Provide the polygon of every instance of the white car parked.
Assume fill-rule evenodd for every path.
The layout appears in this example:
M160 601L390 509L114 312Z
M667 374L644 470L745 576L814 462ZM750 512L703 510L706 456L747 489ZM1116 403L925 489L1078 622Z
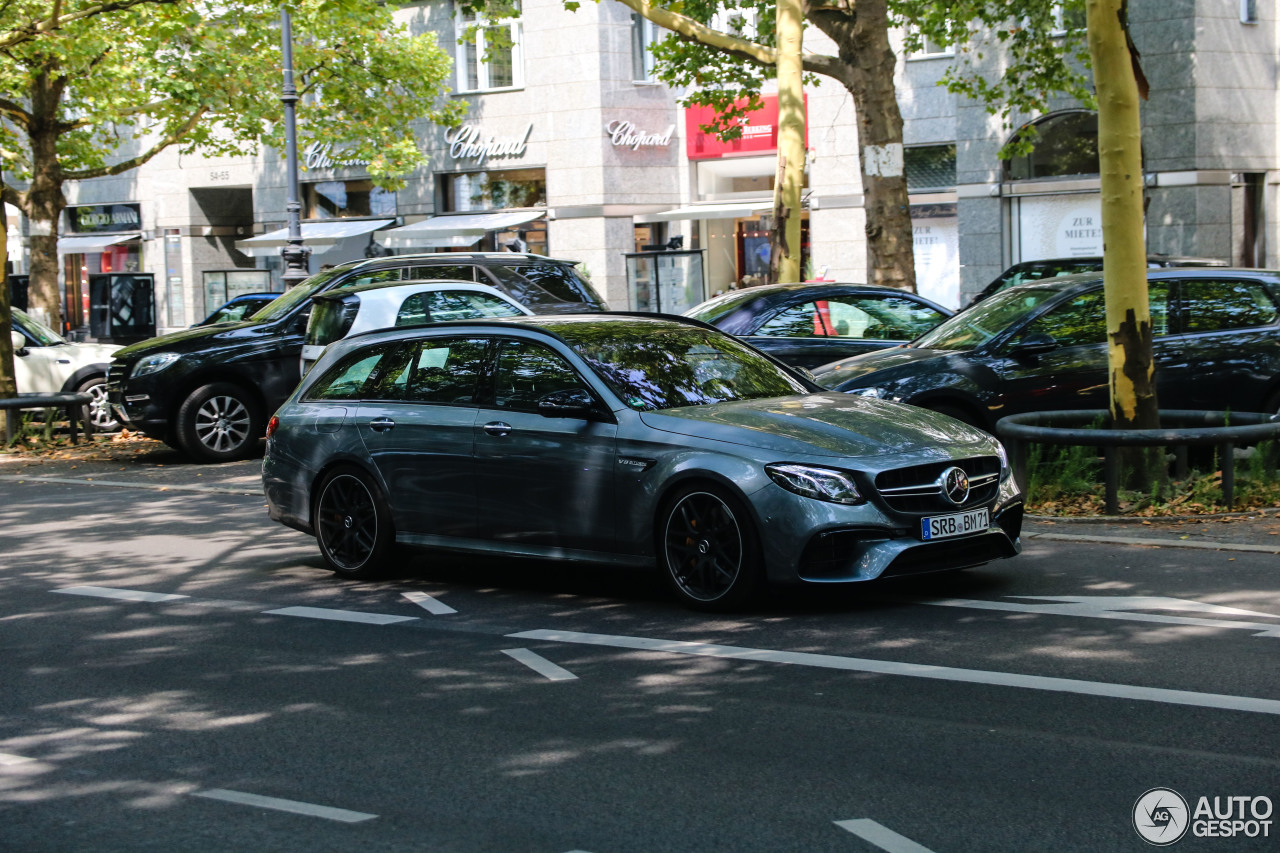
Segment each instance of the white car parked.
M529 315L535 313L492 286L465 281L433 280L412 282L375 283L351 288L339 288L314 295L301 357L301 372L304 376L329 344L353 335L378 329L435 322Z
M90 394L93 399L87 408L86 419L92 423L95 431L113 431L120 425L107 403L106 390L107 369L114 353L121 346L68 342L52 329L15 307L12 311L12 332L16 385L19 393L49 393L80 392Z

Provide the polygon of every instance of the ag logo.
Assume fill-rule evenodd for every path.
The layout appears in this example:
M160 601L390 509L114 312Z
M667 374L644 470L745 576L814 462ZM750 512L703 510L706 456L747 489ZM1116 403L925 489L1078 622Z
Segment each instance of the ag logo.
M1132 818L1134 827L1143 840L1155 846L1168 846L1180 840L1187 831L1189 824L1189 813L1187 803L1177 792L1167 788L1153 788L1144 793L1134 804Z

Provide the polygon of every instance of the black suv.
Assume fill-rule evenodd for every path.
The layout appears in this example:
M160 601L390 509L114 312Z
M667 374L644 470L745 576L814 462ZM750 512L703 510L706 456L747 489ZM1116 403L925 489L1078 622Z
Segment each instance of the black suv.
M178 448L197 461L214 462L245 458L255 453L267 419L299 383L299 362L312 296L324 291L378 282L444 279L474 281L494 286L537 313L573 313L605 311L607 306L575 269L575 262L519 253L436 253L364 260L343 264L309 278L258 311L248 321L195 328L150 339L117 351L108 373L108 396L117 414L131 428Z
M1011 287L1042 279L1080 273L1103 271L1103 256L1083 256L1079 257L1028 261L1014 264L993 280L972 300L971 305ZM1194 267L1228 267L1228 262L1219 259L1148 254L1148 269Z

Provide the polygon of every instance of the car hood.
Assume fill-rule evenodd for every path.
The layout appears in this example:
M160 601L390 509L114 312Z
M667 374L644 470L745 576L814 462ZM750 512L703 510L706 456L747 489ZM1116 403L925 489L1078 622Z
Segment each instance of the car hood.
M59 353L69 355L75 363L81 365L97 363L106 363L111 361L115 354L121 347L117 345L113 345L93 343L80 343L70 342L63 346L59 346Z
M820 385L826 388L835 388L852 380L872 373L914 364L932 359L945 358L954 352L906 346L899 346L888 349L871 352L823 365L812 370L813 376Z
M170 333L132 344L117 351L114 356L121 359L130 359L157 352L176 352L183 353L204 348L211 339L230 340L256 336L273 327L269 324L249 321L234 322L205 326L199 326Z
M884 456L934 451L943 459L976 452L995 453L994 441L988 434L936 413L910 406L840 394L814 394L806 396L723 403L641 413L640 418L648 427L676 434L728 442L783 454L852 457Z

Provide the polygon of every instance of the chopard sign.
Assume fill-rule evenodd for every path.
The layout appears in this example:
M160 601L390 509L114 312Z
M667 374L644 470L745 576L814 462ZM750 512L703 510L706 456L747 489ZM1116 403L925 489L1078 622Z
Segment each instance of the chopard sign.
M464 125L446 133L445 140L448 144L450 157L456 160L472 160L479 164L490 158L510 158L523 157L532 128L531 122L526 127L522 135L510 137L485 136L483 130L475 125Z
M328 143L314 142L304 150L304 160L307 169L325 169L337 166L369 166L369 161L334 155L334 144Z
M605 130L609 136L612 144L617 147L628 147L634 150L638 150L642 147L665 147L670 144L675 125L670 125L661 133L648 133L637 130L634 122L622 120L615 120L606 125Z

